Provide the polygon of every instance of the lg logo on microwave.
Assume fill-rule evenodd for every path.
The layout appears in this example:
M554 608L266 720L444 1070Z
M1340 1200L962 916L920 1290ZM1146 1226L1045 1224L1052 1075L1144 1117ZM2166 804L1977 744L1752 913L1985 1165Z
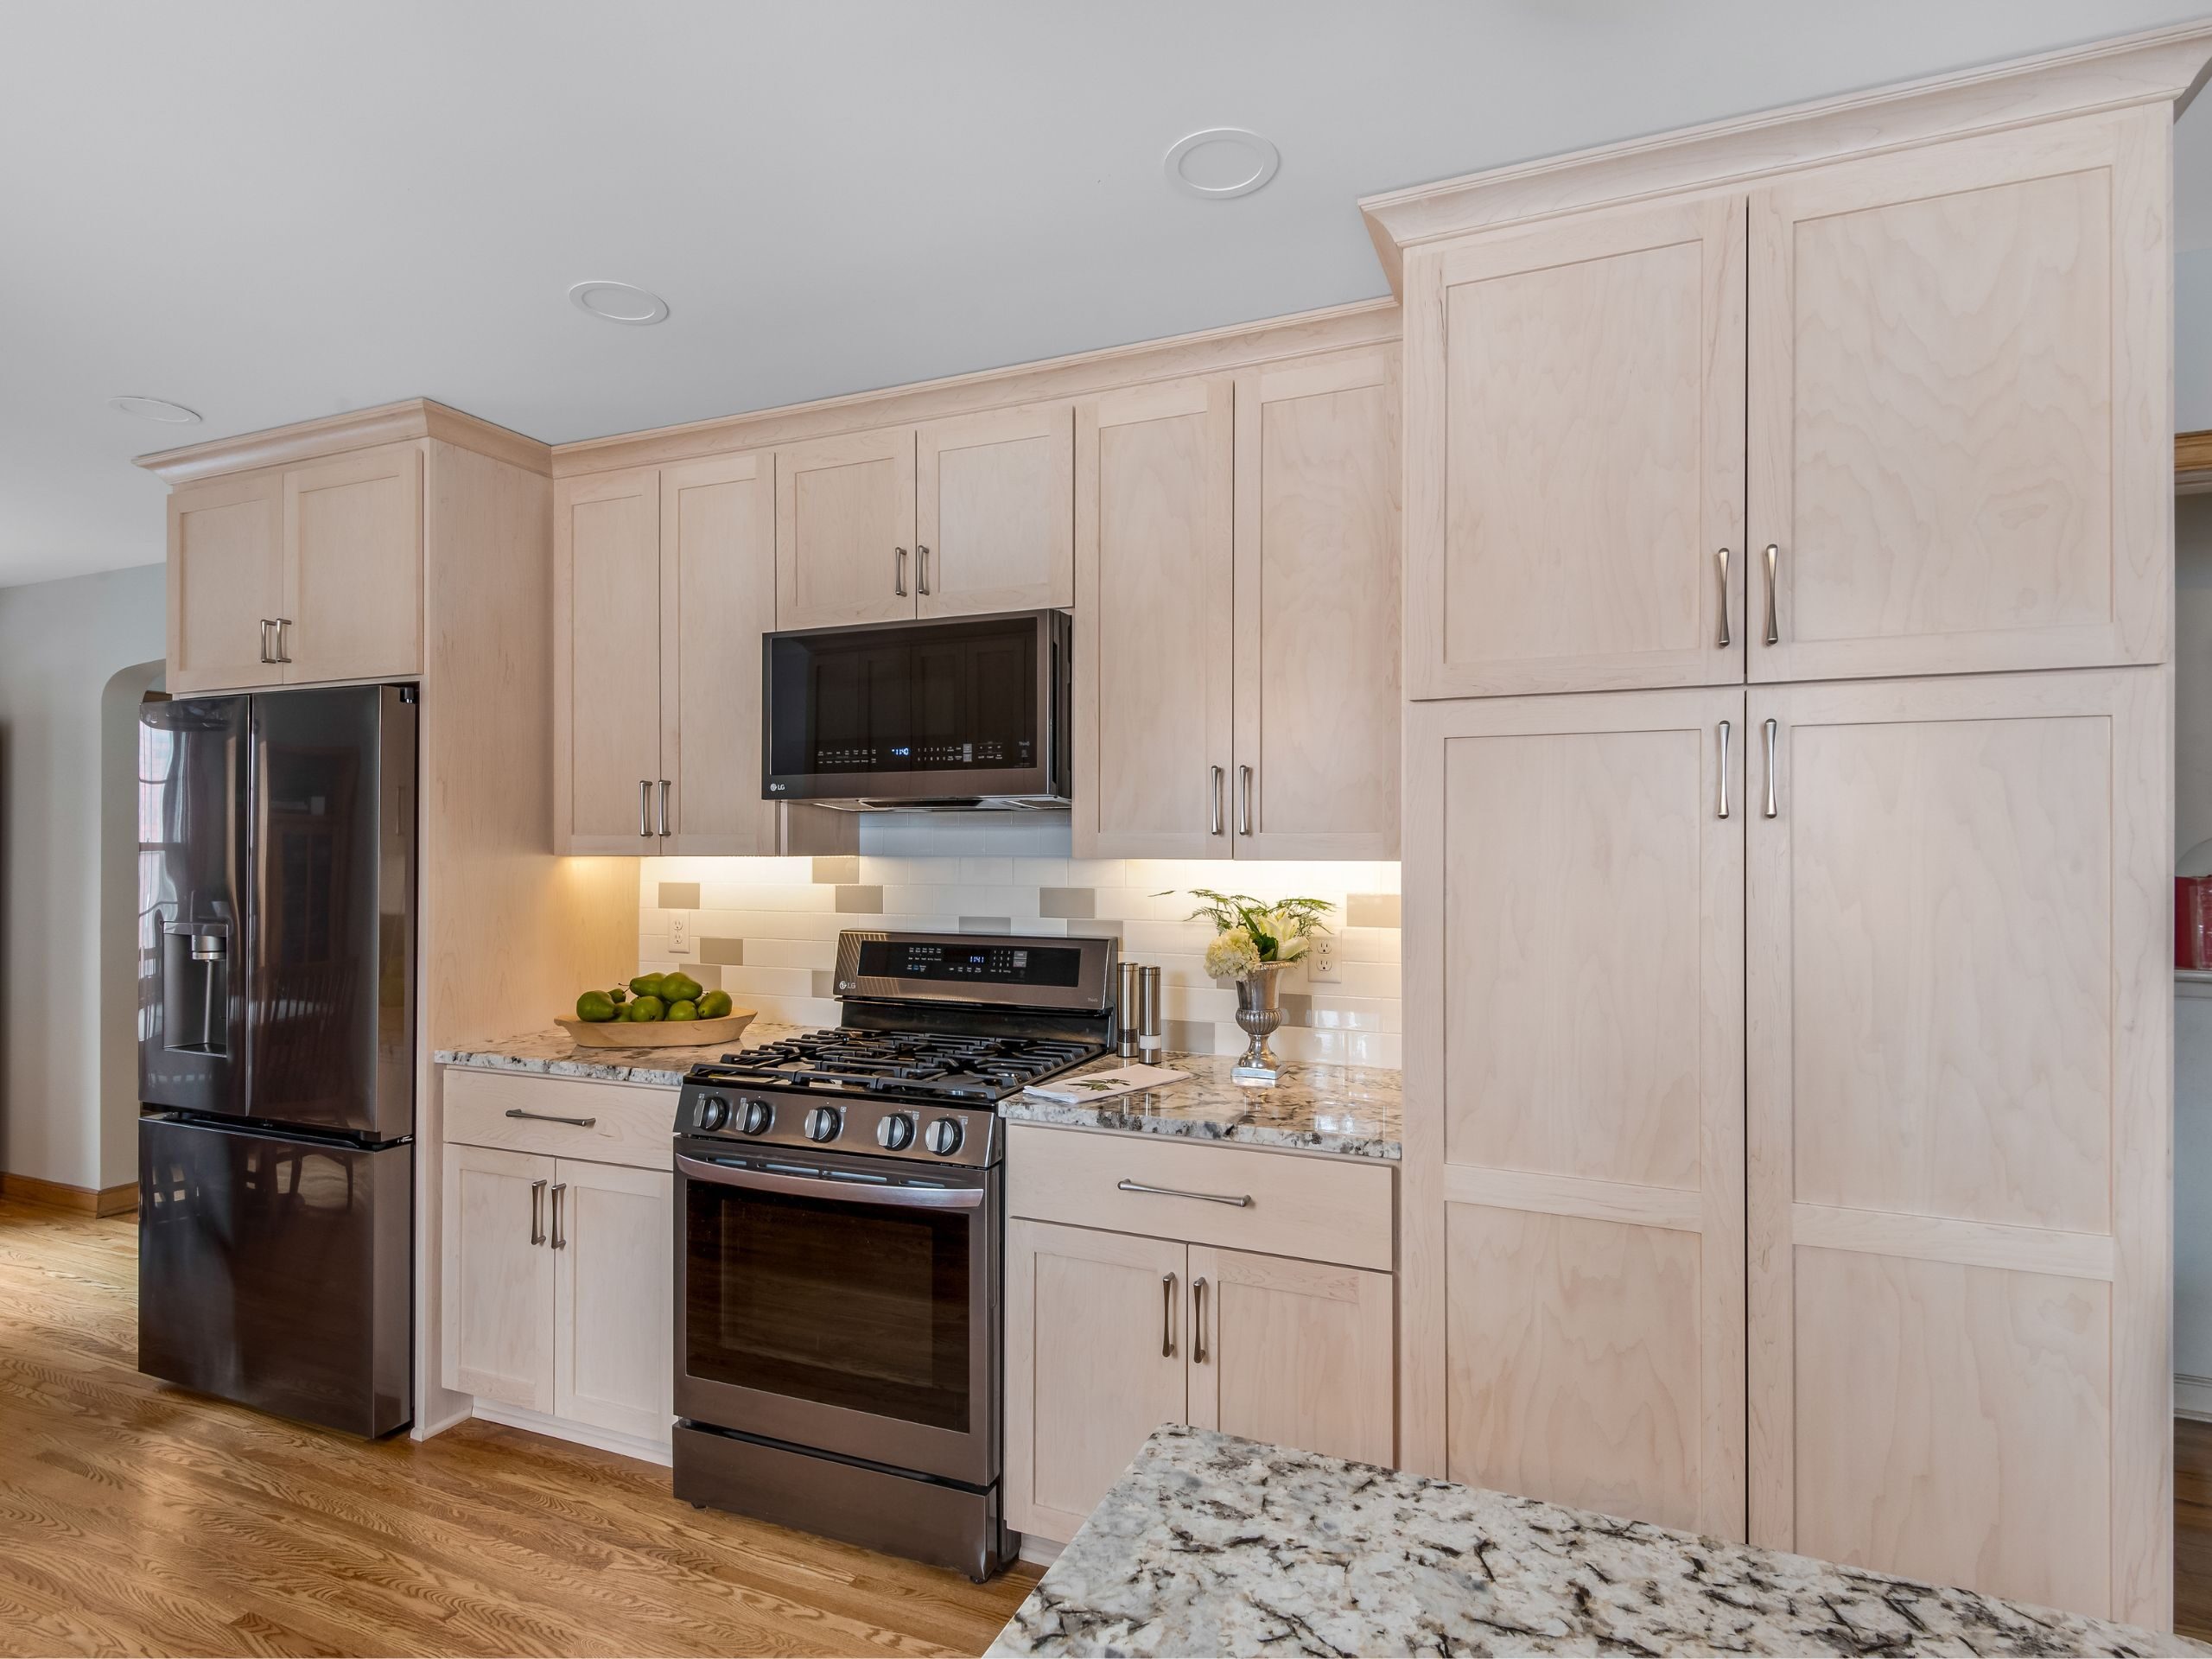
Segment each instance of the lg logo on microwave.
M784 792L787 786L779 782L771 782L768 786L770 792Z

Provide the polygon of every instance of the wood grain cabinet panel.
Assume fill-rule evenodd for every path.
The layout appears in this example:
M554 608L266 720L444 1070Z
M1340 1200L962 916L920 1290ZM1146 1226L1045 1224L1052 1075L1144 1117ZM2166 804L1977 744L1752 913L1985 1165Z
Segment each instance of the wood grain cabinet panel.
M1546 226L1475 235L1410 253L1406 264L1407 687L1414 698L1740 682L1743 677L1744 199L1732 196L1598 210Z
M1761 738L1752 786L1776 805L1750 819L1748 987L1751 1520L1754 1542L2153 1625L2171 1614L2169 1334L2171 677L2163 667L1752 689L1748 713Z
M1015 1219L1007 1225L1006 1515L1011 1527L1063 1541L1071 1537L1156 1427L1185 1419L1187 1399L1183 1342L1186 1261L1181 1243Z
M287 684L416 676L423 669L423 578L422 451L410 442L366 450L289 469L284 474L284 628L280 637L288 661L282 672Z
M1068 403L1014 408L923 423L916 430L916 554L913 571L917 615L926 618L1074 606L1072 411Z
M1241 1436L1389 1467L1395 1460L1392 1280L1388 1274L1194 1245L1188 1249L1190 1329L1186 1345L1190 1422Z
M1230 857L1231 849L1234 390L1230 378L1168 382L1084 399L1076 409L1075 792L1072 834L1077 856Z
M554 1322L556 1259L547 1244L550 1189L558 1173L556 1160L543 1156L449 1143L443 1148L443 1223L442 1245L442 1386L532 1410L550 1413L556 1403Z
M1397 353L1386 347L1243 371L1236 382L1234 783L1236 855L1262 858L1396 858L1401 728Z
M563 1418L665 1444L672 1419L673 1263L672 1175L666 1170L647 1170L562 1160L556 1173L561 1193L560 1230L551 1242L558 1263L555 1281L555 1413Z
M2167 653L2171 583L2165 524L2171 498L2168 236L2169 113L2163 105L1840 164L1755 191L1751 199L1750 540L1777 548L1775 642L1766 643L1763 598L1750 677L1774 681L2154 662Z
M283 670L274 659L274 624L283 610L283 475L270 470L179 486L168 497L167 687L174 696L278 683Z
M779 449L777 473L777 627L792 629L911 619L916 614L915 522L915 429L902 426L792 444Z
M1744 692L1717 689L1420 704L1408 711L1408 1116L1401 1263L1405 1314L1402 1451L1410 1468L1737 1538L1745 1534L1743 1165Z
M570 854L632 854L658 851L656 789L661 776L662 626L660 493L656 468L561 480L556 486L555 545L556 846Z

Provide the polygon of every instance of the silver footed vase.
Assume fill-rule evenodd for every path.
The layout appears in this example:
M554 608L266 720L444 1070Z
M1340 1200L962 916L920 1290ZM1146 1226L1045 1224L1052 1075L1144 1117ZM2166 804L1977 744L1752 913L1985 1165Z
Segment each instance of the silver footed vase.
M1266 1039L1281 1025L1280 982L1283 963L1263 964L1254 973L1236 982L1238 1001L1235 1020L1249 1037L1248 1048L1231 1069L1234 1082L1258 1086L1271 1085L1280 1081L1280 1064Z

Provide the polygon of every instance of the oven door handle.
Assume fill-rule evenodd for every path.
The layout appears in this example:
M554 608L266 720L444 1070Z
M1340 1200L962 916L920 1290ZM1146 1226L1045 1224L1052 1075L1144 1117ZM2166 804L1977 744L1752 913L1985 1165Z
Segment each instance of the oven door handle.
M944 1209L980 1209L985 1199L985 1188L934 1188L880 1186L734 1167L677 1154L674 1161L678 1173L690 1179L729 1186L820 1198L832 1196L841 1200L885 1207Z

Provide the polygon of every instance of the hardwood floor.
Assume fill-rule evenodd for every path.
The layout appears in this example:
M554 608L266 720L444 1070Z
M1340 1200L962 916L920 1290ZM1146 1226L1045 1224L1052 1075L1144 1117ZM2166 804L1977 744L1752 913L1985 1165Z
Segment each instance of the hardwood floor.
M2182 1634L2212 1641L2212 1423L2177 1418L2175 1427L2175 1539L2176 1629Z
M474 1421L420 1446L402 1437L372 1444L270 1419L156 1383L135 1371L136 1218L105 1219L0 1199L0 1654L978 1654L1034 1581L1027 1567L978 1587L963 1577L678 1503L661 1469L519 1431Z

